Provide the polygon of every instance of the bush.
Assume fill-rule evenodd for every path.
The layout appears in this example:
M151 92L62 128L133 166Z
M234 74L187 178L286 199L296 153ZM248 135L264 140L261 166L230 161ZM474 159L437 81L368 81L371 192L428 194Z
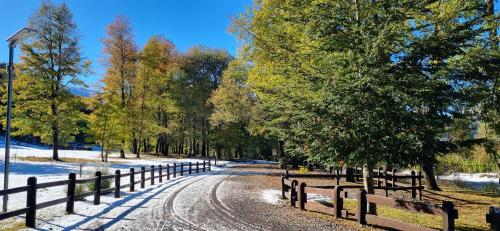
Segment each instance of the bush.
M86 178L90 178L95 177L95 172L100 171L102 176L111 174L110 173L109 169L109 165L107 164L95 164L97 165L91 167L91 171L87 171L90 173L92 173L92 175L87 175ZM113 179L102 179L101 182L101 186L100 184L101 189L103 189L110 188L112 183L113 183ZM95 183L93 182L89 182L91 183L87 183L87 189L90 191L94 191L95 189Z
M483 147L476 146L472 149L458 153L449 154L442 157L438 158L438 163L436 167L436 174L448 174L456 172L472 173L495 172L499 170L495 159L490 157L490 155L488 155Z
M298 172L304 174L304 173L308 173L309 172L309 168L303 166L299 167L299 168Z

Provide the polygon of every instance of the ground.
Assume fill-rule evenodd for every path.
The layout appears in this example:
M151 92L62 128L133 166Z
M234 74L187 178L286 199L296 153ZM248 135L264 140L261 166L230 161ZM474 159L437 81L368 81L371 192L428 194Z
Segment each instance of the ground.
M312 212L301 211L288 205L288 201L280 198L280 175L284 172L276 168L275 164L257 161L244 163L221 161L219 167L214 167L213 171L179 177L161 184L149 185L144 189L131 193L124 189L121 198L115 199L112 194L102 195L100 206L93 205L91 197L75 202L75 214L65 214L65 204L37 210L37 227L41 230L93 230L97 229L116 230L377 230L373 227L360 227L352 220L335 220L330 216ZM46 182L67 179L69 172L76 172L79 178L80 167L83 162L82 178L89 177L88 173L95 170L94 164L99 161L99 151L62 151L63 162L50 162L50 151L39 147L18 146L12 161L11 176L11 187L24 186L29 176L37 176L38 182ZM454 188L445 188L444 192L424 191L424 200L438 204L445 200L452 201L460 212L456 230L488 230L484 217L490 205L500 205L499 195L485 194ZM199 159L183 159L167 158L145 155L139 160L130 155L125 159L120 159L116 153L110 157L109 171L114 172L115 168L127 172L130 167L137 167L171 163L203 161ZM379 215L433 228L441 228L441 220L440 216L424 215L388 208L378 207ZM38 203L64 197L67 189L63 186L47 189L39 189L37 199ZM0 230L17 230L24 229L24 216L0 221ZM26 205L26 193L19 193L11 196L9 202L9 210L21 208ZM391 193L390 197L409 198L409 192ZM345 208L355 211L355 201L346 201ZM312 179L311 184L329 184L333 182Z

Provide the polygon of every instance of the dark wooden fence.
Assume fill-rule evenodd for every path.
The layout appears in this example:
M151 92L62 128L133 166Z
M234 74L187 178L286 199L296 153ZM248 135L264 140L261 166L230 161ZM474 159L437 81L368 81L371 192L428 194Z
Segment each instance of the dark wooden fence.
M32 228L36 228L36 215L37 209L41 209L60 204L66 203L66 213L74 213L74 201L80 199L93 195L93 205L99 205L101 195L113 192L115 198L121 198L121 189L128 188L130 192L136 191L135 185L140 184L140 188L145 188L146 181L150 181L150 185L154 185L158 178L158 183L162 183L165 176L168 182L171 176L176 177L178 172L181 176L186 172L191 173L192 162L189 162L189 169L184 169L184 163L180 163L179 168L175 162L172 167L170 164L156 166L152 165L148 168L142 167L138 173L134 168L130 168L130 172L122 174L120 170L116 170L115 174L109 175L102 175L99 171L95 173L95 177L86 179L76 179L76 173L69 173L68 180L64 180L44 183L37 183L37 177L29 177L27 181L27 186L16 187L5 190L0 190L0 196L26 192L27 194L27 204L25 208L10 211L0 214L0 220L2 220L24 214L26 215L25 222L26 226ZM37 190L47 188L56 187L58 186L67 186L67 193L66 197L61 198L41 203L37 203ZM94 183L94 190L92 191L79 194L75 194L76 185L81 184L86 184L89 183ZM101 181L114 179L114 186L109 188L101 189ZM211 171L211 163L210 160L208 162L204 161L202 163L201 171ZM122 179L127 177L129 178L128 184L122 184ZM199 172L200 163L196 161L196 173ZM146 173L149 173L149 177L146 177ZM127 182L125 178L123 182Z
M361 175L355 171L345 174L338 172L330 174L289 174L287 170L281 179L282 189L282 197L289 199L291 206L304 210L318 212L331 215L337 218L353 218L357 220L359 224L368 224L401 230L434 230L428 228L406 223L388 218L377 216L376 213L370 213L367 208L368 204L385 206L405 210L442 216L443 222L443 230L454 230L455 226L455 221L458 217L458 212L454 207L452 202L445 201L442 205L436 205L420 201L415 201L417 190L421 201L422 196L421 173L417 174L412 171L410 175L406 176L402 175L396 175L395 171L388 173L379 169L380 173L375 175L376 185L375 189L381 189L385 190L385 197L376 195L367 194L362 185L340 185L340 179L345 177L346 181ZM389 198L387 192L390 190L409 190L414 201ZM335 185L325 185L307 186L306 180L313 178L317 178L334 179ZM346 198L357 200L357 211L349 211L344 209L344 199L348 199ZM313 194L332 199L327 201L308 200L308 196ZM397 181L403 179L410 180L411 185L403 185Z
M486 220L490 225L490 229L493 231L500 231L500 207L497 207L491 206L487 215L486 213Z
M422 200L422 191L424 188L422 185L423 176L421 172L416 173L415 171L411 171L409 175L398 175L395 169L388 171L381 168L374 170L374 188L384 190L387 198L389 195L389 191L406 191L410 192L412 198L417 198L417 193L419 200ZM363 178L358 168L353 168L354 171L345 171L343 174L341 169L334 170L329 174L289 174L287 169L283 175L284 178L302 179L307 178L311 179L315 178L332 179L335 184L323 187L332 188L339 185L342 179L346 182L351 182L356 183L361 182L359 178ZM406 181L410 183L400 182L402 181Z

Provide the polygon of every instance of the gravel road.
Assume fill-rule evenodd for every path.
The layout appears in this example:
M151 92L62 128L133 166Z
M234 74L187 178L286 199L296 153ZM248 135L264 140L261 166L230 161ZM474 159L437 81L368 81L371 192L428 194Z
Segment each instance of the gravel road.
M185 180L179 182L177 186L159 196L156 204L134 212L133 216L129 216L129 220L122 221L108 228L112 230L356 230L356 228L343 226L328 219L321 219L288 206L282 201L276 199L276 203L268 203L263 197L263 192L275 186L280 181L278 177L244 168L229 168L194 176L185 176Z

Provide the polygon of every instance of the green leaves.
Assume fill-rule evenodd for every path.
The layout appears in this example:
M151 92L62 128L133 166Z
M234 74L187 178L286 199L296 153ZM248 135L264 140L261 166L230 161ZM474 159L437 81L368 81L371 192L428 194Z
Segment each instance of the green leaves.
M252 66L249 72L249 83L258 100L257 109L259 116L260 131L274 134L286 141L290 153L304 154L317 161L329 164L342 160L358 164L384 162L395 164L416 164L423 155L435 155L436 146L445 129L453 119L452 113L458 104L474 107L485 101L484 95L491 89L492 75L485 72L485 68L498 70L498 65L491 66L492 56L479 56L473 47L481 47L484 42L483 29L486 18L482 11L484 2L452 0L445 3L437 1L420 2L382 1L277 1L269 0L257 3L252 12L242 16L233 26L248 44Z

